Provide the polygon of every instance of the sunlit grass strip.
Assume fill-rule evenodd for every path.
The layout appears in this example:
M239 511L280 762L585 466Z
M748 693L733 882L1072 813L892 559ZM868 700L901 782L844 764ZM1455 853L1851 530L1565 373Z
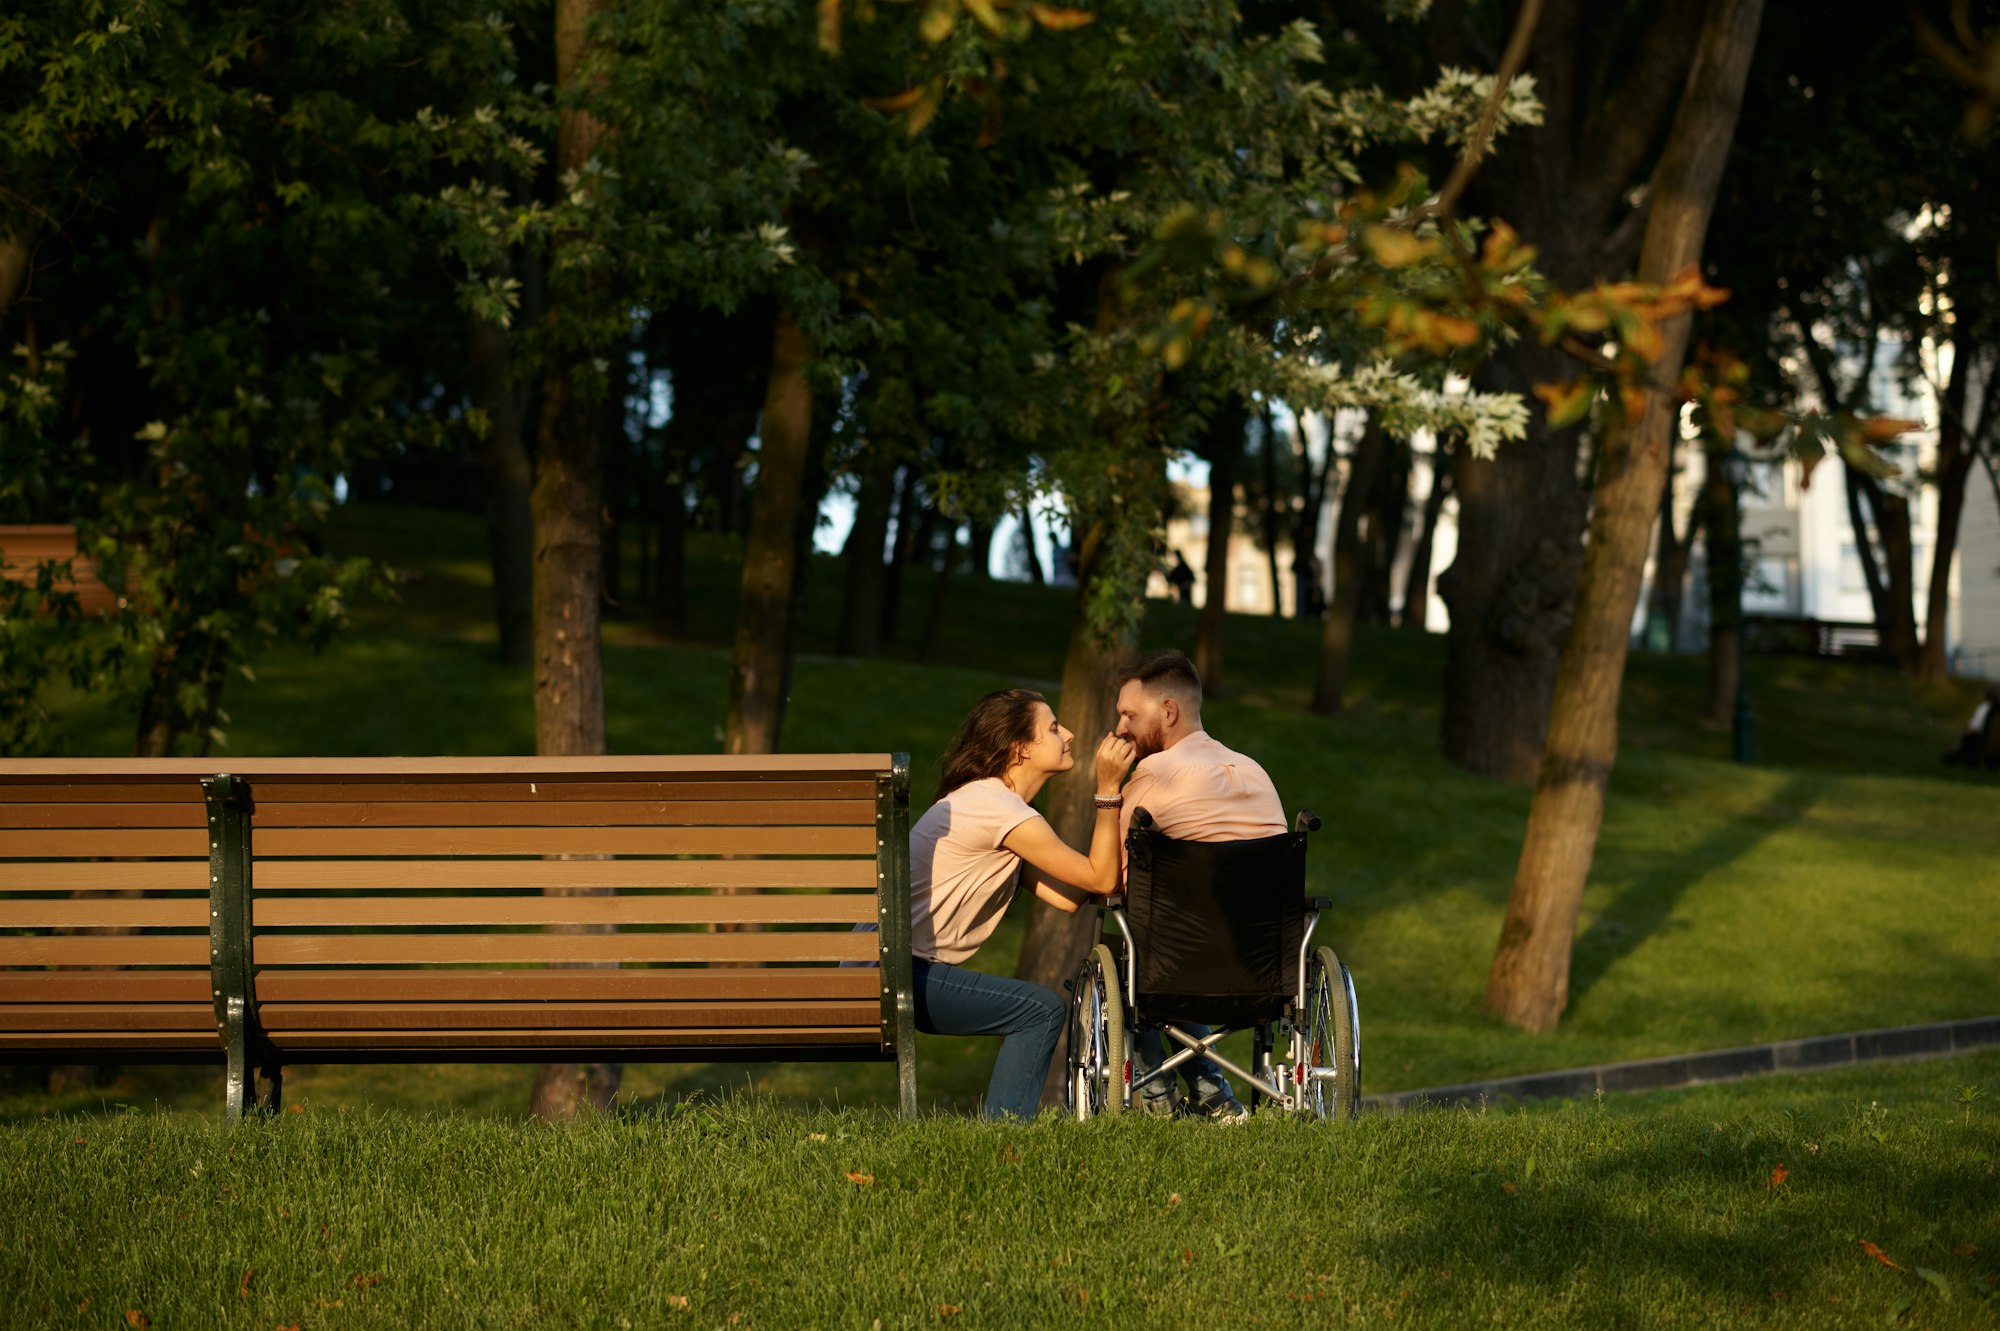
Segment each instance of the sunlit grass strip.
M30 1324L116 1323L129 1308L159 1326L689 1326L1174 1325L1195 1314L1215 1325L1690 1326L1716 1321L1815 1327L1875 1326L1902 1312L1919 1325L1992 1326L2000 1255L2000 1110L1977 1089L2000 1079L2000 1051L1940 1062L1764 1080L1726 1088L1525 1113L1428 1112L1335 1125L1263 1118L1237 1130L1131 1118L1081 1126L1053 1119L1010 1131L940 1116L905 1125L877 1112L794 1114L757 1101L731 1101L555 1128L477 1118L303 1111L229 1133L210 1119L132 1113L42 1121L0 1130L0 1278L11 1317Z

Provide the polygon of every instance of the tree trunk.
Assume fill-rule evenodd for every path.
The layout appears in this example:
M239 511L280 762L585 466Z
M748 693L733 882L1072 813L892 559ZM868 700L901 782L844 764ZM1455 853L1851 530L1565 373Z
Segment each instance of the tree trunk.
M959 547L955 529L948 529L945 534L945 544L939 569L936 575L926 609L926 615L918 652L918 660L926 662L933 660L943 618L947 607L954 570L959 561Z
M916 510L920 502L920 470L914 462L904 467L897 498L894 539L890 544L882 594L880 622L880 644L886 645L894 643L899 624L904 576L907 567L913 557L918 520Z
M860 474L853 526L844 548L845 574L844 608L838 648L841 655L863 657L879 655L886 572L884 552L895 488L895 464L871 460Z
M598 347L567 345L554 354L544 382L535 484L531 496L533 539L534 691L537 751L542 756L594 756L606 752L601 646L603 392L593 378ZM571 1118L587 1104L608 1109L623 1073L619 1064L542 1064L531 1092L530 1111L543 1120ZM555 15L557 83L566 92L574 92L582 81L579 66L586 49L585 28L603 0L558 0ZM559 113L557 173L582 172L599 147L604 127L587 111L572 105ZM597 303L613 300L614 283L604 273L573 275L561 292L552 292L552 318L584 326L594 321ZM596 894L594 889L548 889L550 895ZM552 931L569 932L580 926L550 926Z
M1400 627L1418 632L1426 632L1426 626L1435 534L1444 503L1449 494L1452 474L1449 445L1441 438L1436 441L1431 458L1430 487L1425 499L1418 536L1406 575Z
M1225 695L1224 640L1229 589L1228 556L1233 525L1237 468L1242 454L1248 417L1240 398L1233 396L1218 411L1210 429L1208 455L1210 465L1208 519L1204 568L1204 601L1200 613L1193 661L1208 697Z
M976 582L986 582L991 580L991 567L992 549L996 524L989 519L970 522L966 567L966 574Z
M1322 465L1316 468L1311 459L1304 428L1293 431L1293 449L1300 501L1294 512L1291 538L1293 553L1294 614L1297 618L1318 619L1325 613L1326 603L1322 590L1322 571L1317 556L1317 535L1337 461L1330 437Z
M1875 542L1868 517L1863 506L1866 477L1859 469L1843 460L1843 483L1850 526L1878 634L1878 643L1884 639L1883 627L1892 617L1891 602L1875 548Z
M1019 539L1021 544L1023 561L1031 584L1038 587L1046 586L1047 578L1039 556L1036 528L1032 510L1032 501L1024 500L1020 507L1019 520Z
M1634 204L1680 95L1702 19L1701 5L1594 6L1563 0L1545 6L1527 59L1545 109L1540 127L1510 132L1472 182L1467 198L1475 212L1508 219L1540 252L1538 268L1571 291L1629 271L1648 206ZM1437 586L1451 611L1440 744L1446 758L1475 772L1524 785L1536 780L1557 666L1573 613L1588 495L1577 477L1579 434L1575 429L1551 431L1541 411L1532 411L1526 439L1505 446L1492 461L1461 458L1455 482L1459 510L1457 555ZM1477 377L1480 388L1518 393L1532 404L1534 385L1574 380L1577 367L1560 351L1526 341L1495 355ZM1439 4L1430 11L1433 58L1463 67L1478 58L1467 32L1488 9L1464 4ZM1645 52L1644 58L1620 59L1625 50Z
M1475 773L1519 785L1531 784L1540 766L1557 664L1568 636L1582 554L1580 539L1589 500L1575 473L1579 437L1576 429L1550 430L1541 412L1532 410L1526 439L1506 446L1492 460L1465 456L1456 463L1454 483L1459 499L1458 550L1452 564L1438 579L1437 590L1449 609L1444 698L1439 722L1445 757ZM1491 361L1480 377L1483 388L1531 396L1533 384L1574 379L1575 370L1558 351L1524 344L1506 359Z
M778 734L782 738L782 721L792 693L806 603L812 592L811 580L818 518L831 482L827 459L836 423L831 413L818 413L812 424L807 455L799 487L794 530L794 571L786 618L786 632L780 688L780 720Z
M1395 444L1376 418L1371 417L1354 451L1336 525L1333 551L1334 577L1333 597L1323 623L1317 676L1310 710L1316 715L1334 715L1341 709L1356 617L1362 594L1363 553L1359 533L1367 502Z
M1677 528L1674 509L1673 450L1677 441L1670 438L1667 480L1662 486L1657 521L1657 540L1652 581L1647 609L1646 640L1648 648L1672 652L1677 646L1683 581L1686 575L1692 534L1683 535Z
M1858 487L1872 513L1875 538L1879 543L1883 599L1877 610L1877 633L1879 649L1902 670L1915 671L1917 652L1914 595L1914 557L1911 510L1908 498L1888 491L1876 478L1857 469L1849 469L1849 481ZM1856 531L1857 547L1868 538L1866 530Z
M0 231L0 317L3 317L25 287L34 241L34 229L32 223L24 219L18 219L12 224L16 229Z
M606 612L618 616L626 599L622 538L628 498L631 492L633 463L631 443L625 427L626 376L621 355L605 357L614 368L610 376L610 387L600 419L604 433L602 470L606 480L603 490L600 518L602 528L603 592Z
M508 331L497 324L473 317L469 322L467 350L471 400L489 422L485 434L476 440L476 456L485 484L487 535L500 659L505 665L526 667L532 659L534 636L534 566L533 525L530 500L532 477L516 389L509 381L512 345Z
M1707 457L1702 506L1706 522L1710 627L1707 719L1712 726L1725 727L1732 723L1739 680L1741 639L1741 594L1744 583L1742 553L1740 493L1728 473L1728 457L1711 451Z
M738 607L724 751L733 754L764 754L777 752L785 705L783 693L793 580L797 573L797 530L811 434L812 400L804 371L811 351L806 338L786 309L775 318L770 378L760 431L761 447L746 544Z
M1282 526L1279 513L1278 475L1276 465L1277 433L1274 411L1267 407L1262 416L1262 462L1263 480L1262 529L1268 566L1272 604L1270 613L1275 618L1283 615L1278 550L1278 541Z
M1916 661L1916 678L1927 683L1943 683L1948 677L1946 651L1948 632L1950 570L1959 538L1965 495L1976 451L1968 432L1991 428L1984 414L1976 425L1967 418L1969 383L1975 356L1970 330L1976 326L1973 311L1964 307L1962 298L1955 293L1955 328L1953 369L1942 395L1935 469L1938 501L1936 531L1926 598L1925 633ZM1997 368L1989 361L1989 376Z
M1599 452L1587 554L1572 634L1561 658L1547 741L1520 860L1485 997L1487 1010L1526 1030L1552 1030L1565 1007L1576 918L1601 825L1606 787L1616 757L1618 704L1625 656L1654 514L1667 469L1667 438L1678 428L1679 402L1666 392L1647 391L1637 419L1610 433ZM1639 280L1662 283L1698 260L1736 122L1762 11L1762 0L1710 0L1682 101L1655 176L1652 203L1639 265ZM1672 385L1679 377L1692 317L1683 314L1662 326L1664 349L1651 368L1656 382Z
M1368 493L1361 517L1364 530L1357 533L1360 556L1358 596L1355 615L1357 622L1387 625L1390 621L1393 564L1401 542L1408 510L1408 495L1411 471L1411 447L1406 439L1391 440L1390 447Z
M1047 783L1044 804L1049 822L1067 844L1087 851L1094 824L1094 771L1089 758L1099 738L1116 726L1115 677L1118 665L1137 643L1137 629L1108 639L1097 634L1086 615L1094 585L1102 575L1102 556L1111 519L1104 517L1085 529L1078 548L1078 584L1057 709L1076 737L1078 760L1072 771L1058 775ZM1035 900L1032 905L1015 975L1062 993L1097 934L1099 909L1087 904L1071 915ZM1059 1046L1044 1087L1043 1104L1060 1100L1064 1052ZM1143 603L1143 584L1120 590Z
M688 606L686 582L686 542L688 530L686 455L668 444L663 446L662 480L659 498L658 542L655 554L654 592L657 618L661 627L672 637L684 637L688 631Z

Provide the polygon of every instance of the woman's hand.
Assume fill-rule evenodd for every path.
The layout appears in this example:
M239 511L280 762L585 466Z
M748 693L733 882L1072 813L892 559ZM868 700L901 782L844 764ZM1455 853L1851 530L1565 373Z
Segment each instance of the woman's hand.
M1095 757L1095 766L1098 794L1106 796L1118 795L1122 782L1133 761L1135 747L1132 742L1110 733L1100 742Z

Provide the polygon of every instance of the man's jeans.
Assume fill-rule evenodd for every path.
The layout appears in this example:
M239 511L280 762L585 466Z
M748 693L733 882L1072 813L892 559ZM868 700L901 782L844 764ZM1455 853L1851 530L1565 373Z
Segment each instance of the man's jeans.
M1225 1096L1233 1096L1231 1085L1220 1067L1206 1057L1198 1057L1179 1065L1177 1070L1186 1083L1190 1100L1196 1105L1206 1105ZM1166 1048L1166 1038L1158 1027L1141 1023L1132 1034L1132 1079L1136 1083L1163 1062L1168 1053L1180 1051L1183 1047L1176 1041L1171 1051ZM1171 1078L1164 1078L1143 1088L1139 1094L1146 1101L1157 1104L1170 1099L1172 1093ZM1174 1022L1177 1028L1192 1038L1202 1039L1211 1034L1211 1027L1191 1022Z
M912 958L916 1026L925 1033L947 1035L1001 1035L1005 1037L991 1074L983 1112L987 1119L1034 1117L1053 1054L1067 1017L1067 1006L1056 993L1039 984L986 974L947 963Z

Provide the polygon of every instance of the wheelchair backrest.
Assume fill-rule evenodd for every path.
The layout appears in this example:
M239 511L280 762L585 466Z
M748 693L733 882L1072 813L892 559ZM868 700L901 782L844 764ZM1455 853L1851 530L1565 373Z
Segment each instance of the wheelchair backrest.
M1136 966L1134 1001L1149 1012L1193 1020L1234 1021L1274 1009L1296 992L1304 913L1306 833L1297 831L1251 841L1203 842L1175 840L1144 824L1150 820L1136 816L1127 838L1127 919L1132 932Z

